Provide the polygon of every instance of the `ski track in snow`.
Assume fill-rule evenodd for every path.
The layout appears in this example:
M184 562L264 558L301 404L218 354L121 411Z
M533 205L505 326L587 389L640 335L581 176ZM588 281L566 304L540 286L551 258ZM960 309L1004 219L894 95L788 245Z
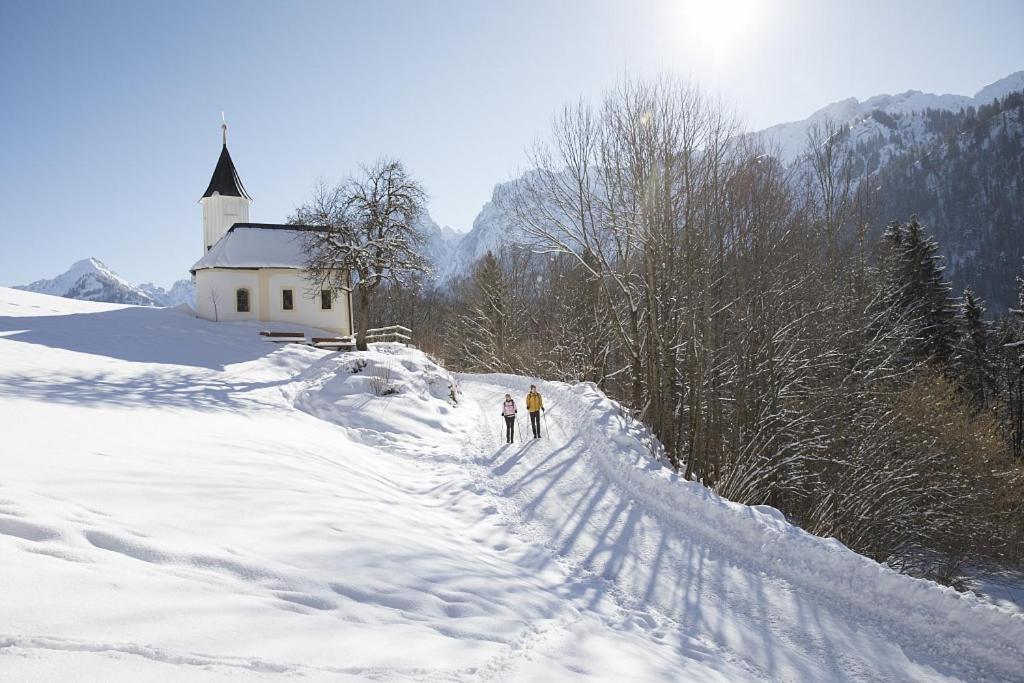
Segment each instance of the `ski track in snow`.
M684 506L696 485L661 480L676 490L661 490L649 471L651 458L639 449L623 453L623 441L594 422L594 403L612 403L595 391L574 391L562 384L538 382L551 409L546 419L551 429L548 438L505 447L497 418L481 419L478 451L479 480L495 494L511 502L504 507L531 538L582 571L612 586L611 592L623 604L676 624L675 628L718 644L719 655L752 671L757 678L779 680L1024 680L1014 661L1021 661L1023 622L986 605L973 605L975 619L1006 623L1009 632L992 631L990 639L960 633L968 599L932 585L897 575L857 556L845 575L829 571L832 567L804 566L768 549L773 539L762 539L760 547L744 544L742 506L720 511L717 519L692 515L695 500ZM462 376L462 388L481 405L499 406L506 390L524 395L532 380L513 376ZM909 595L936 598L934 605L898 601L899 594L880 594L888 601L875 604L856 595L859 583L870 596L872 580L899 584ZM766 509L769 521L779 513ZM798 532L820 546L823 542ZM520 429L529 425L522 415Z
M0 472L0 680L420 680L425 681L546 680L780 680L1023 680L1024 618L900 575L788 525L775 510L733 505L659 467L647 451L650 436L593 387L540 382L548 409L544 439L504 446L498 405L507 390L521 402L530 379L503 375L459 375L459 406L449 403L451 377L417 352L389 346L367 354L335 354L260 341L252 324L213 325L176 312L75 302L0 288ZM396 396L373 396L380 380L400 389Z

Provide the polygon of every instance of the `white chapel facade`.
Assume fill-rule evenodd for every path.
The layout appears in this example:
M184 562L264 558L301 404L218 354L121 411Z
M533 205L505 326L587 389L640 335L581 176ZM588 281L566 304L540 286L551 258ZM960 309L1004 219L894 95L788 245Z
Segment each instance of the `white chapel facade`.
M311 231L323 230L316 226L249 223L249 210L252 200L241 182L226 145L226 124L222 150L208 187L200 200L203 212L203 256L190 268L196 282L196 313L198 317L213 321L234 321L249 320L273 323L273 330L290 331L289 325L319 328L341 336L351 335L353 328L351 289L325 290L309 280L303 267L305 262L304 244Z

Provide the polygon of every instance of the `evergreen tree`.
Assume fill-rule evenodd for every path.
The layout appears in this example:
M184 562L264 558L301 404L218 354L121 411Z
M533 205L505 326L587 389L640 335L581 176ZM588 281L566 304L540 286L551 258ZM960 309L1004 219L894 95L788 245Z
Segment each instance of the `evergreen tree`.
M1015 321L1006 324L1006 332L1000 342L1003 350L1001 375L1005 378L1005 391L1006 401L1005 416L1012 454L1019 459L1024 459L1024 277L1018 277L1018 307L1010 310Z
M951 287L944 277L942 262L937 243L927 235L915 215L905 225L891 224L884 237L891 250L888 267L890 272L892 294L901 308L916 321L916 338L912 351L915 357L932 361L947 367L952 360L957 339L956 304L951 295Z
M960 309L960 335L956 345L955 364L961 387L970 405L976 410L981 410L993 400L995 392L995 370L992 353L992 334L985 317L986 310L984 305L969 288L964 293Z

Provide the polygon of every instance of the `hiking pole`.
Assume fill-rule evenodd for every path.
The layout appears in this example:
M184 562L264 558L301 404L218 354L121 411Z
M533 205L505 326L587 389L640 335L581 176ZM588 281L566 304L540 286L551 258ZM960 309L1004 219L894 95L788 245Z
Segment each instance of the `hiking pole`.
M523 440L522 438L520 424L518 420L518 416L516 414L516 425L520 440L521 444Z
M542 414L544 425L544 432L545 434L549 434L546 420L546 410L542 409Z

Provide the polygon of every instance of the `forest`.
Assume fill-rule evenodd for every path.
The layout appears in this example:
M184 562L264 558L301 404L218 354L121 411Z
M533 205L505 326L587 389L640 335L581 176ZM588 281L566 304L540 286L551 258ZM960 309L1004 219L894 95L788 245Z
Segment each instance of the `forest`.
M554 117L550 134L530 149L527 173L503 199L517 241L483 257L461 280L440 288L423 267L375 282L365 324L403 324L416 331L416 343L456 371L516 373L569 382L593 382L653 429L663 447L662 458L681 475L740 503L773 505L797 525L907 573L959 586L968 567L1024 566L1024 286L1020 255L1021 171L1002 184L961 184L939 212L933 194L925 191L914 152L878 171L864 165L872 150L847 144L844 128L826 125L811 131L802 163L785 167L765 144L745 134L727 108L686 81L626 79L597 101L567 105ZM990 235L1016 234L1012 263L985 272L983 291L1015 294L1008 307L990 313L981 295L963 287L965 272L986 270L978 259L961 263L954 289L937 236L963 228L952 207L1010 203L999 226L974 226ZM992 111L968 112L959 121L930 114L940 144L962 163L978 167L980 157L954 152L957 137L1022 106L1009 98ZM1021 148L1019 133L1006 132L1001 144L1007 169Z

